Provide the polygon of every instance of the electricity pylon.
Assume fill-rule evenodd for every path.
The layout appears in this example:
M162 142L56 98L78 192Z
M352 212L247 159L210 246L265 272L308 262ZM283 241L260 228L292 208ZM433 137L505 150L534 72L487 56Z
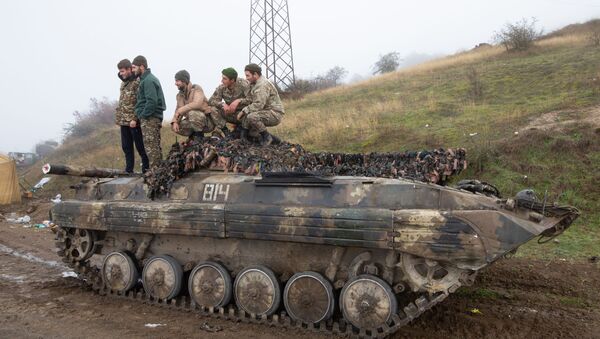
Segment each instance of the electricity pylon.
M292 47L287 0L251 0L249 62L259 64L263 69L263 75L272 81L279 89L284 90L291 86L295 81Z

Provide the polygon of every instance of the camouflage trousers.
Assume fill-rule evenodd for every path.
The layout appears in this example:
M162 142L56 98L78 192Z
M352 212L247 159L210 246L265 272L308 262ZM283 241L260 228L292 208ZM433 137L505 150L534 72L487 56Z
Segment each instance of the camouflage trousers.
M211 119L203 112L196 110L192 110L179 119L179 130L178 134L185 136L190 136L195 132L207 133L212 131L215 125Z
M257 133L261 133L266 131L266 127L270 127L278 125L281 121L283 117L283 113L271 110L267 110L263 111L259 111L250 113L242 117L242 127L249 130L251 135L255 135Z
M220 129L226 126L226 123L229 123L237 125L241 123L237 118L237 116L241 110L241 109L231 114L226 114L222 108L218 107L211 107L212 112L211 119L216 127Z
M141 119L141 124L143 140L144 145L149 161L150 167L153 167L158 164L162 159L161 138L161 134L162 120L158 118L152 117L148 119Z

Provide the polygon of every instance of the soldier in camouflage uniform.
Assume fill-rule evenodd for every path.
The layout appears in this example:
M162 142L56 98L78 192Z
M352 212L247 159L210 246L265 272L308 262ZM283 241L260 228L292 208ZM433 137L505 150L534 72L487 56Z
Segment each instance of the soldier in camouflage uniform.
M122 149L124 153L126 162L125 172L133 173L135 161L134 144L136 149L142 160L142 172L145 172L149 166L149 160L144 147L142 133L140 125L135 113L135 107L138 89L140 81L132 72L132 63L127 59L122 59L117 66L119 71L118 76L122 82L120 88L120 95L118 105L115 113L116 123L120 128Z
M220 129L224 129L227 122L237 126L241 123L237 118L237 116L243 108L247 106L250 102L247 98L249 96L250 86L249 82L244 79L238 78L238 72L233 68L227 68L222 70L222 75L221 84L215 90L208 102L212 112L211 117L215 123L216 127Z
M213 131L215 126L213 122L210 118L211 111L201 86L195 84L191 84L190 79L190 74L185 70L181 70L175 74L175 84L180 91L176 96L177 107L171 122L171 127L174 132L181 135L187 136L196 141L202 141L204 134Z
M277 90L271 82L262 76L262 72L261 67L256 64L250 64L245 67L245 76L251 85L251 87L249 99L251 103L240 111L237 117L242 123L241 139L247 141L248 134L255 135L260 135L261 145L270 145L273 141L273 137L267 132L266 126L277 126L281 121L284 114L284 109Z
M140 77L140 81L135 109L136 115L141 122L144 146L148 155L151 166L155 166L162 160L161 137L160 133L162 125L163 113L166 108L164 96L159 80L153 75L148 67L146 58L142 56L137 56L132 63L132 68L135 74Z

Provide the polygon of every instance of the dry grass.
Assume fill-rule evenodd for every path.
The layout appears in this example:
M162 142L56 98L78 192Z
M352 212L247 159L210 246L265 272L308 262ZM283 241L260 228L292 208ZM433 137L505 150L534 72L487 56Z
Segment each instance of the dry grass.
M585 34L570 34L568 35L559 36L551 37L547 38L536 41L535 46L545 48L552 48L568 46L585 46L588 42L588 36Z

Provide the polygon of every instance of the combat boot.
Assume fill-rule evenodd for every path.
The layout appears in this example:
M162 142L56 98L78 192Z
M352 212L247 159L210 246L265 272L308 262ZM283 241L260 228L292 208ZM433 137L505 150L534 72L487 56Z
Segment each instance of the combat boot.
M260 143L262 147L263 146L267 146L269 145L273 142L273 138L267 130L264 131L260 133L261 139Z
M241 137L241 133L242 127L240 125L236 125L234 130L231 133L231 137L234 139L240 139Z
M193 132L189 137L189 139L187 140L192 141L198 143L202 143L204 140L204 133L202 132Z
M249 130L244 128L241 128L240 133L240 140L244 143L250 143L248 136Z

